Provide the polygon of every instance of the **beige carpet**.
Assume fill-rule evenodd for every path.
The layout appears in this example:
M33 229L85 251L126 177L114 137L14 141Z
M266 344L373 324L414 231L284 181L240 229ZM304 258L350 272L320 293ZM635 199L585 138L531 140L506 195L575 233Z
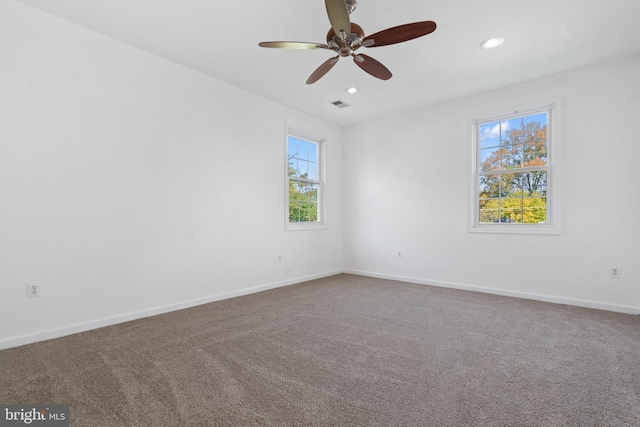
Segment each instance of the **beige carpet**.
M288 426L307 425L356 426L640 426L640 317L518 299L346 275L341 275L215 303L0 352L0 403L70 403L72 426L231 426L258 425Z

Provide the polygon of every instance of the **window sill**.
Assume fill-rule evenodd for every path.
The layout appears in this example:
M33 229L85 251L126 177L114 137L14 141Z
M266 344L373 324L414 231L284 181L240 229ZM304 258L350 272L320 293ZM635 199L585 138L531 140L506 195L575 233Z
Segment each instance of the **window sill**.
M316 230L323 230L327 229L327 225L323 223L291 223L287 222L285 225L285 231L295 231Z
M542 225L502 224L500 225L482 224L470 226L468 230L469 233L492 234L508 234L531 235L560 235L560 232L557 228L550 225Z

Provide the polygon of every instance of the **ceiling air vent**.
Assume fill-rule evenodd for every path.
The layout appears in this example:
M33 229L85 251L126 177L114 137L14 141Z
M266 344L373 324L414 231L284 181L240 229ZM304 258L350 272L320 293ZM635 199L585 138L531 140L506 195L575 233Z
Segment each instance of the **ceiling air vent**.
M346 108L350 106L350 104L348 104L340 100L337 100L330 103L337 107L343 109L341 108Z

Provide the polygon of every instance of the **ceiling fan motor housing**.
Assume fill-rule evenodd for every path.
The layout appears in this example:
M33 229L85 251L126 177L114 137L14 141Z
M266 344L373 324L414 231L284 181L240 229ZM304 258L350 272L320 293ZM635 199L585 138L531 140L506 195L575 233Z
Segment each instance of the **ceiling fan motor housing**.
M352 52L360 46L365 36L364 31L359 25L352 22L350 31L343 43L340 37L336 35L333 29L330 29L327 35L327 45L343 57L350 56Z

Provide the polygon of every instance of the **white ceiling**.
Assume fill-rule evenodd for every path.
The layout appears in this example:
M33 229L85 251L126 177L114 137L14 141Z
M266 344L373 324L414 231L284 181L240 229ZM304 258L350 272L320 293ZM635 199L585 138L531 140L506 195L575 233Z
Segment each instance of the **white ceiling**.
M381 81L365 73L345 57L324 77L313 85L305 85L306 78L334 53L326 50L289 50L260 48L257 42L280 40L324 43L330 25L323 0L19 0L27 4L123 42L199 71L246 90L343 126L418 107L640 52L640 0L394 0L360 0L350 19L370 34L394 26L416 21L433 20L439 26L434 33L402 44L366 49L365 53L386 65L394 75L389 81ZM491 51L480 49L479 43L491 35L506 38L502 47ZM339 109L330 103L340 98L352 107ZM357 86L361 91L353 96L344 91L349 86Z

